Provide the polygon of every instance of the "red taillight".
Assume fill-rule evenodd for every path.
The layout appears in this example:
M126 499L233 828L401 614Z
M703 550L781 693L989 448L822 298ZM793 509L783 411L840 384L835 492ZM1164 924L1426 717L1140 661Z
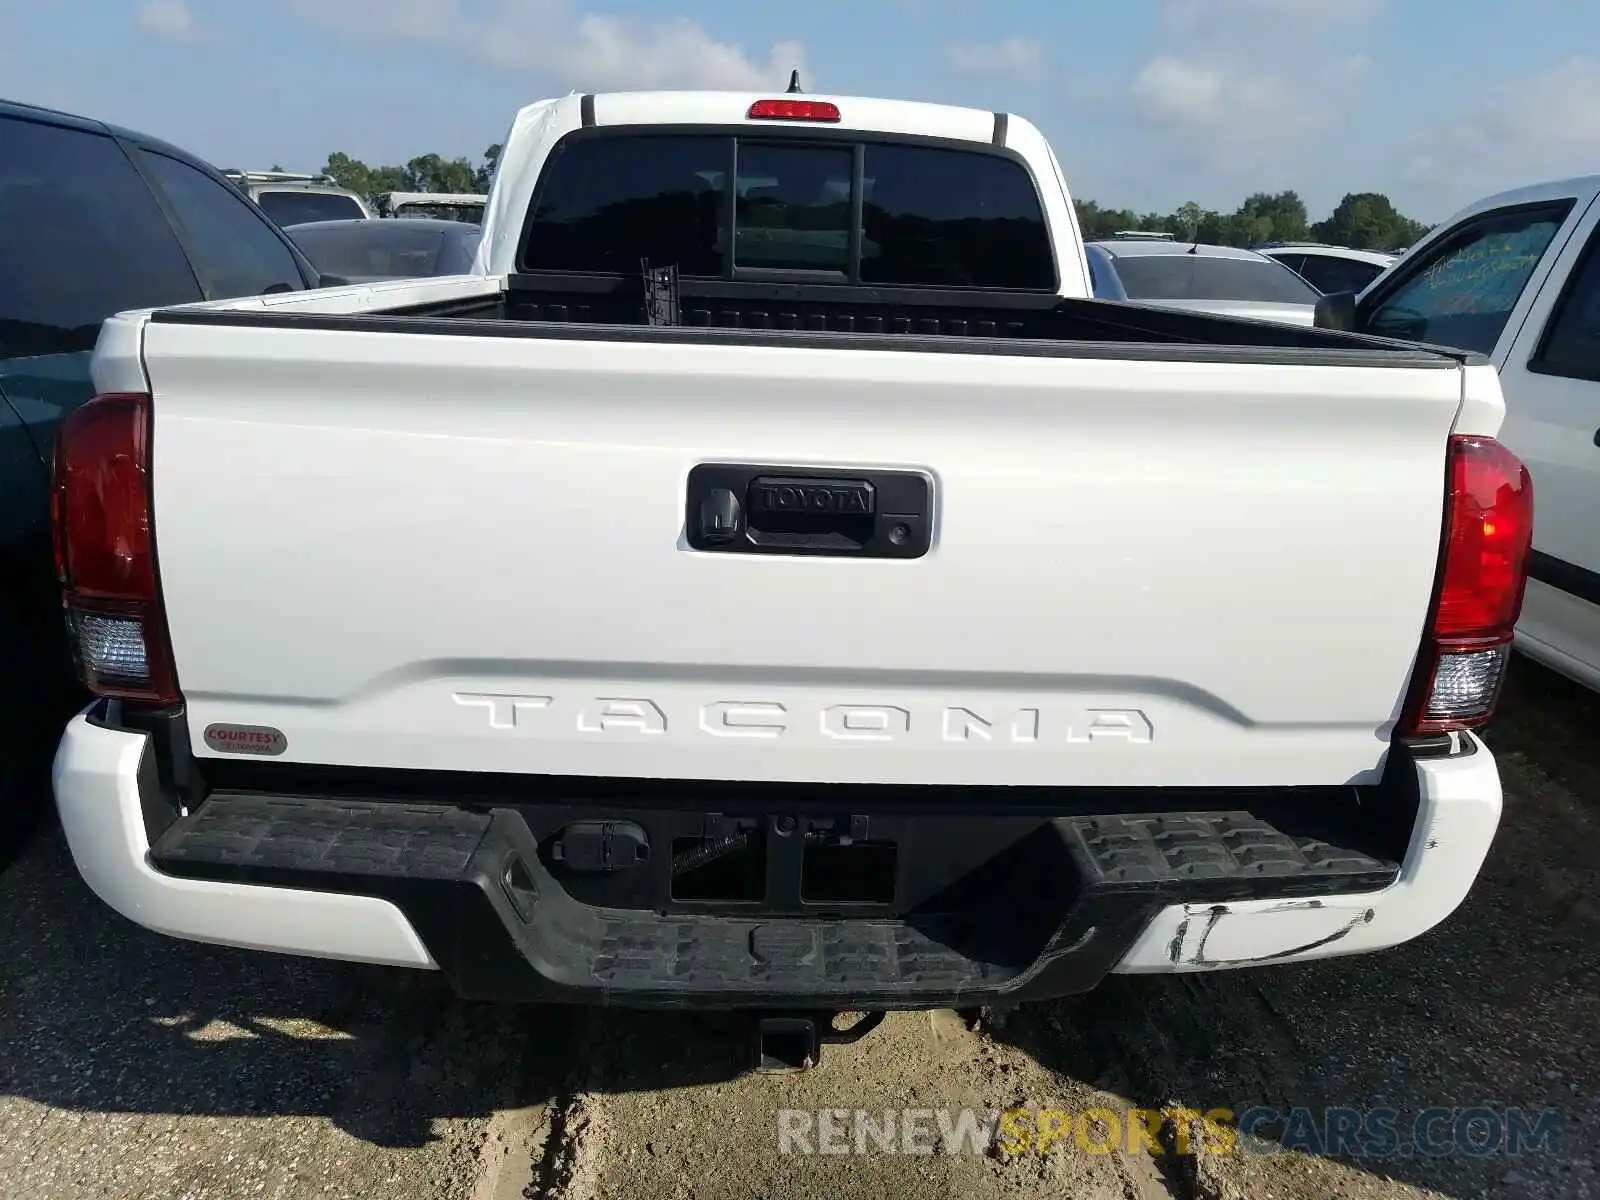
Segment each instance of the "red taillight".
M747 119L791 120L799 121L840 122L841 116L838 107L831 102L808 100L765 99L754 102L747 113Z
M1445 526L1436 596L1429 618L1402 732L1407 735L1435 734L1482 725L1494 711L1524 594L1533 525L1533 487L1523 462L1493 438L1457 434L1449 442Z
M1533 493L1527 469L1510 451L1492 438L1459 436L1451 439L1449 512L1439 592L1431 631L1438 637L1508 634L1520 615L1533 522Z
M141 394L111 394L98 396L67 415L60 426L55 450L52 514L57 569L81 675L87 687L97 694L166 705L179 700L157 578L151 524L149 396Z

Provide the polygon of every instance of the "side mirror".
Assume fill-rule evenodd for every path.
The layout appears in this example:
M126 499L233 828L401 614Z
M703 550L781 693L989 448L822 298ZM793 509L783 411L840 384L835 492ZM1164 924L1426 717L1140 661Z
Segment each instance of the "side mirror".
M326 273L319 273L318 280L318 288L346 286L350 284L350 280L338 275Z
M1347 332L1355 332L1357 322L1356 292L1342 292L1325 295L1319 298L1314 309L1314 324L1316 328Z

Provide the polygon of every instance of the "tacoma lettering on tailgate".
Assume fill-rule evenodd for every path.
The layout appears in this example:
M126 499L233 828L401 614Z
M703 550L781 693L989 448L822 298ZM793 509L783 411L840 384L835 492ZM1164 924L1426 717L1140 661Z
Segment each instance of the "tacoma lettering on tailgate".
M567 699L546 695L458 692L452 694L457 705L481 711L490 728L515 731L534 737L566 734L638 738L686 734L721 738L774 739L814 730L825 738L845 742L888 742L918 738L954 743L1027 745L1043 742L1086 744L1102 741L1141 744L1153 741L1153 726L1144 711L1133 708L1044 709L1035 707L995 710L972 706L908 706L884 704L802 704L763 700L718 700L697 705L671 704L645 697L591 696Z

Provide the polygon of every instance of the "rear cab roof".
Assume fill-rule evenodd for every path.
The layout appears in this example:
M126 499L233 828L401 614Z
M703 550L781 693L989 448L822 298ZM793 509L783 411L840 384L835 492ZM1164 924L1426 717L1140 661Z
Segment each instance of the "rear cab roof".
M819 123L747 117L752 103L780 99L834 104L841 118L821 127L830 130L963 142L1010 151L1025 161L1034 174L1050 231L1059 280L1081 279L1082 295L1091 295L1086 265L1078 251L1083 243L1065 179L1044 135L1029 121L1009 113L916 101L817 93L789 95L777 87L770 91L642 91L574 95L534 102L519 111L507 135L485 211L479 263L495 274L512 261L545 158L562 137L581 128L662 126L768 128L791 133Z
M218 178L223 178L214 166L192 153L163 140L120 126L62 111L13 101L0 100L0 116L51 124L80 131L112 136L144 147L184 162Z
M984 110L923 102L828 94L785 95L780 92L652 91L611 93L565 98L556 104L577 103L581 115L586 104L591 115L586 125L742 125L750 123L792 127L796 122L779 120L749 122L746 115L751 105L763 99L786 99L835 104L842 118L832 128L984 142L994 142L997 113Z

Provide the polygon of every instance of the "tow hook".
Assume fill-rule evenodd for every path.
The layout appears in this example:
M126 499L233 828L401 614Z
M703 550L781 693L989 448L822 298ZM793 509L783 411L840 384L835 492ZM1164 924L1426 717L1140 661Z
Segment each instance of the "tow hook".
M840 1030L836 1024L838 1013L759 1013L753 1018L753 1049L755 1070L764 1073L784 1073L808 1070L819 1064L823 1045L848 1044L858 1041L880 1025L886 1016L884 1010L860 1013L854 1023Z

